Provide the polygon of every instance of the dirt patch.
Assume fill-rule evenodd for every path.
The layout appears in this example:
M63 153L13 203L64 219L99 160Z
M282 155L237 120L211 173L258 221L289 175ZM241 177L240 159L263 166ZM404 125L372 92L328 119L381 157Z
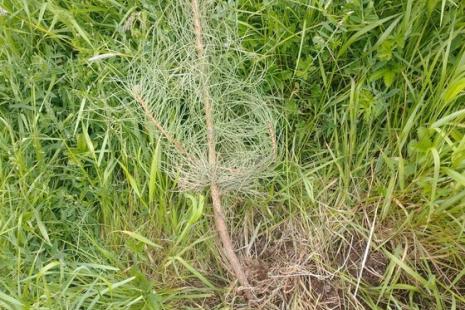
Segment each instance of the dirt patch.
M337 289L332 285L331 285L329 281L314 279L310 279L311 283L310 284L310 289L313 291L317 298L317 304L319 304L320 308L325 309L344 309L341 300L341 291Z
M370 285L375 286L380 284L387 267L388 260L382 252L374 250L370 248L366 259L361 279L364 282ZM362 267L367 245L365 240L361 238L354 238L354 241L347 248L345 257L341 257L339 261L347 261L347 270L353 277L358 278Z
M338 287L338 280L319 263L314 250L307 239L308 233L294 225L287 223L268 236L257 239L252 246L252 255L243 259L246 272L255 295L257 299L253 308L258 309L343 309L342 304L341 291Z

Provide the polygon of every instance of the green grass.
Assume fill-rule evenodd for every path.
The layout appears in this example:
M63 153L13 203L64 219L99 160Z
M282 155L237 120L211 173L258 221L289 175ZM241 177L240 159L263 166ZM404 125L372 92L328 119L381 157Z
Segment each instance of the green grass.
M227 197L228 213L236 246L252 273L257 263L268 275L252 279L268 309L315 309L335 306L350 309L465 309L465 96L465 4L461 1L437 0L359 1L269 1L241 0L234 4L221 4L212 15L212 22L225 19L241 39L240 51L249 59L240 66L244 79L255 69L265 80L260 90L282 117L277 131L283 154L274 177L261 185L259 196L232 195ZM128 75L130 61L147 51L152 34L169 29L163 15L164 1L4 1L1 5L8 13L0 19L0 309L234 309L247 308L234 291L234 283L219 253L207 194L180 193L175 180L162 173L163 144L116 81ZM88 60L93 56L106 54L107 59ZM370 275L370 269L380 272L379 276ZM225 33L224 41L234 34Z

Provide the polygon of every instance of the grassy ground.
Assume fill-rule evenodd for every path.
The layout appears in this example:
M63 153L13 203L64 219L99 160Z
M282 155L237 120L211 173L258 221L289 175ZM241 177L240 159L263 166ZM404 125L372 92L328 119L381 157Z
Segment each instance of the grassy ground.
M265 79L261 90L283 116L278 130L283 154L274 178L263 183L258 197L234 195L227 198L228 216L236 246L264 309L465 309L465 99L465 5L463 1L437 0L269 1L241 0L220 4L212 13L212 20L227 20L241 40L240 50L250 58L242 67L244 75L254 67ZM175 181L161 172L163 144L114 80L128 75L128 61L146 51L155 26L164 26L164 1L30 1L8 0L1 3L0 35L0 309L237 309L246 308L220 255L211 222L209 195L179 193Z

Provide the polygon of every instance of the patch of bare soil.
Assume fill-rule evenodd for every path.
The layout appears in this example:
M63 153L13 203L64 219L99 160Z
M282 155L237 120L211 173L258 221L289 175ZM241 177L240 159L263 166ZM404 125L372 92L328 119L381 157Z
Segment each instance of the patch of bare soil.
M301 229L288 223L270 236L257 239L252 246L252 256L243 259L247 276L253 288L256 300L252 308L259 309L345 309L342 304L341 291L338 287L338 280L320 264L316 253L308 240L309 236Z
M364 264L361 280L366 283L373 286L379 285L383 279L383 275L387 267L388 260L382 252L374 250L370 248L364 263L364 258L366 250L366 240L357 237L348 248L346 252L347 253L343 259L347 261L347 271L355 278L359 277L360 272L363 265Z

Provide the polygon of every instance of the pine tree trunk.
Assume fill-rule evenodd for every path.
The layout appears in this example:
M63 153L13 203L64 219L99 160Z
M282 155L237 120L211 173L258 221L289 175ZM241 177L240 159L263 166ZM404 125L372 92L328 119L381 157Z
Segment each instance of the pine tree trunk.
M244 289L245 295L247 299L252 300L253 298L250 289L250 285L239 260L235 252L228 230L221 202L221 191L216 180L216 171L217 163L216 148L214 126L214 118L213 120L214 110L213 105L206 80L207 70L207 63L205 57L205 52L203 40L203 36L198 0L192 0L192 11L196 41L196 47L198 58L200 65L201 76L200 83L202 100L204 105L205 121L207 132L208 155L211 181L210 187L214 216L216 230L221 241L223 252L229 263L236 277L240 284Z

